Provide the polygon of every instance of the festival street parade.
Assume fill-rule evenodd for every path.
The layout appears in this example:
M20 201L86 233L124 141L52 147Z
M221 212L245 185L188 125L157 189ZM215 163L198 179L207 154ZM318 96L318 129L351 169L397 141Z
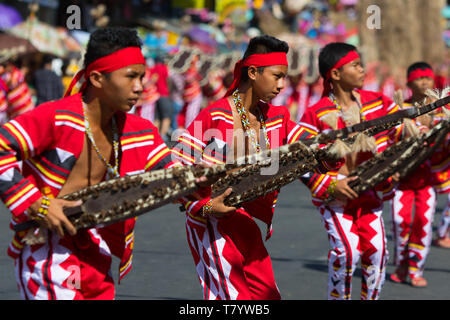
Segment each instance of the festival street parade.
M450 0L147 0L125 1L8 0L0 2L0 189L1 203L0 300L168 300L181 302L166 305L178 319L223 316L275 316L281 305L272 305L268 300L450 300ZM246 304L206 304L204 300L246 300Z

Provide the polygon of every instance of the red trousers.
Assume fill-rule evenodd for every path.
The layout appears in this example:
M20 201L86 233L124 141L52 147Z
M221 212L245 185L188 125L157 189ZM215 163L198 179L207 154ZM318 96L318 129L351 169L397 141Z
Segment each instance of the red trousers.
M446 207L442 213L440 221L438 227L437 231L438 233L438 237L441 238L450 237L450 192L448 195L448 199Z
M109 300L114 298L115 292L114 283L110 273L111 255L108 247L95 228L87 231L80 231L73 237L67 236L61 239L56 234L51 233L47 242L39 245L25 246L20 255L15 261L15 270L18 287L23 299L32 300L73 300L92 299Z
M257 300L280 299L280 294L275 282L271 260L264 245L259 227L250 215L243 210L238 210L226 217L218 219L211 217L204 219L187 216L186 224L187 238L203 292L203 299L237 300Z
M395 195L391 202L392 223L394 243L394 263L396 266L406 264L408 267L410 277L422 276L424 264L430 248L432 237L432 225L436 202L436 194L431 185L420 189L396 190ZM415 206L415 214L412 213Z
M328 300L350 300L352 288L352 277L360 260L363 277L362 276L361 300L377 300L385 280L385 267L388 257L382 212L382 207L372 209L363 207L363 201L356 200L352 202L357 205L353 207L345 206L328 206L322 205L319 209L324 226L327 232L330 245L330 249L328 257Z

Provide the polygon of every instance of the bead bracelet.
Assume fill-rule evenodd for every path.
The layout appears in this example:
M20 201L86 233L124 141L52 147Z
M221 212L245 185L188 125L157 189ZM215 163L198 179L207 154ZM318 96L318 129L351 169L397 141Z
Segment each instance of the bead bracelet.
M212 200L210 200L206 202L203 207L202 216L205 217L212 214Z
M50 206L50 201L48 197L47 196L43 196L42 199L41 204L36 215L35 219L37 220L41 220L43 219L47 216L48 212L49 204Z
M336 183L337 185L337 180L332 180L329 185L327 189L327 193L330 195L333 195L335 193Z

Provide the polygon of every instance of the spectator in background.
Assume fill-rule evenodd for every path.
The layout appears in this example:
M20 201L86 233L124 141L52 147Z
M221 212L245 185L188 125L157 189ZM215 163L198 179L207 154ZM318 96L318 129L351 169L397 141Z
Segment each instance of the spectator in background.
M187 128L190 124L193 121L200 111L203 99L202 89L199 83L200 79L200 76L198 72L197 65L199 58L197 54L191 61L191 64L189 68L183 75L184 79L183 98L184 104L182 109L179 114L177 119L179 128Z
M156 57L154 66L150 71L151 76L155 81L157 91L160 96L156 103L155 118L154 124L159 128L159 132L162 138L166 140L170 130L171 126L171 121L173 110L172 102L169 96L169 89L167 80L169 76L169 71L167 66L164 61L161 57Z
M138 102L134 107L134 113L154 123L155 123L155 116L156 102L159 100L160 96L157 90L156 81L157 75L151 73L151 66L149 66L149 62L147 60L147 64L145 74L142 80L143 90Z
M79 67L76 59L71 58L68 62L66 60L67 64L63 64L62 69L62 82L64 91L65 93L73 79L73 78L79 70Z
M184 103L183 97L184 81L183 75L172 70L169 70L169 80L168 78L170 97L172 102L173 110L172 116L171 127L172 131L174 131L178 128L177 117L183 107Z
M448 72L447 68L444 64L443 66L439 66L437 69L436 75L434 81L435 79L435 88L442 90L446 87L450 85L450 82L448 76L447 78Z
M202 92L207 105L208 105L224 97L227 90L228 89L224 86L223 79L226 73L225 70L220 69L216 68L210 72L207 76L208 80L207 84L202 87Z
M272 100L272 104L277 105L284 105L290 110L291 121L298 122L310 104L309 101L312 94L312 85L305 82L303 78L303 73L299 73L295 75L290 75L287 77L288 81L286 86L282 92L276 98Z
M0 91L2 91L0 102L0 117L1 124L14 118L18 115L34 108L34 104L31 98L30 90L25 80L25 76L17 66L9 58L2 60L0 56Z
M52 65L53 57L47 55L43 57L42 64L41 68L37 70L34 74L32 82L35 89L37 98L36 105L39 105L45 102L61 99L64 93L64 90L61 77L56 74L52 69Z

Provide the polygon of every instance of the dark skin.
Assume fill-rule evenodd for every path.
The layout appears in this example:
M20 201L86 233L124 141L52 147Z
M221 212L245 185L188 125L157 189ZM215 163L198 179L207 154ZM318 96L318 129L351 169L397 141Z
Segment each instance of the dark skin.
M261 124L259 120L258 101L268 102L274 98L284 88L288 67L283 65L265 66L262 72L258 72L257 67L251 65L248 69L248 81L241 83L238 89L244 107L248 115L250 128L254 130L259 144L266 142L259 141ZM224 204L225 198L232 192L232 188L228 188L223 194L212 199L212 214L216 217L220 218L226 216L238 209L234 207L229 207ZM233 115L233 134L238 137L244 132L241 120L231 95L228 100L232 109ZM241 145L244 139L236 139L233 145L233 150L235 155L239 154L238 150L245 150L245 147ZM249 154L250 150L246 149L246 154Z

